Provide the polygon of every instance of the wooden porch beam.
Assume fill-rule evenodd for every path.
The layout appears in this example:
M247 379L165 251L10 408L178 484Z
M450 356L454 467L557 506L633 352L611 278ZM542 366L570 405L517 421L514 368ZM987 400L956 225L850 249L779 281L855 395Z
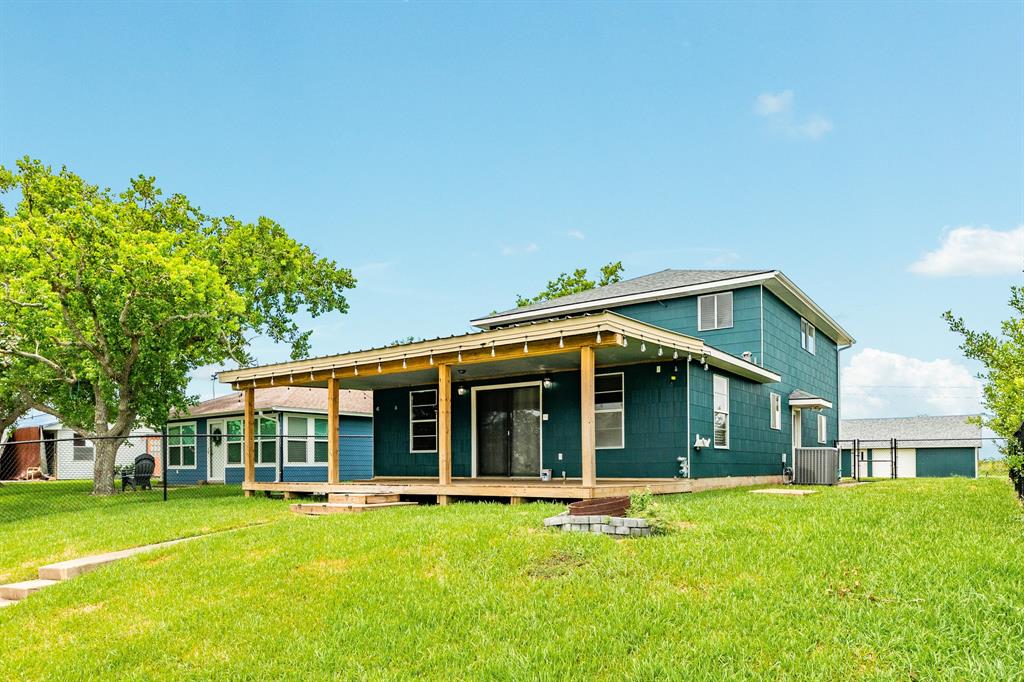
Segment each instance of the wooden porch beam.
M244 402L243 447L244 469L244 483L255 483L255 389L247 388L243 392ZM246 496L251 496L252 491L246 490Z
M594 348L590 346L580 347L581 369L581 384L580 405L582 438L581 439L581 477L583 486L596 486L596 452L595 443L596 439L595 410L595 357Z
M438 479L440 485L447 485L451 483L451 365L441 364L438 368L438 402L437 425L437 447L439 474Z
M369 376L431 370L441 365L476 364L573 352L577 349L586 346L593 348L611 347L621 345L623 336L613 332L602 332L600 344L594 334L586 334L518 343L492 347L488 345L469 345L461 351L461 360L459 351L435 354L431 356L385 361L379 363L370 356L356 367L348 366L311 372L281 373L272 378L243 379L232 383L235 390L251 387L262 388L276 386L322 384L332 378L340 379L358 377L360 373Z
M340 397L340 381L336 378L328 379L328 407L327 424L328 432L327 436L328 454L328 483L338 483L340 476L339 470L340 454L339 417L340 407L339 403Z

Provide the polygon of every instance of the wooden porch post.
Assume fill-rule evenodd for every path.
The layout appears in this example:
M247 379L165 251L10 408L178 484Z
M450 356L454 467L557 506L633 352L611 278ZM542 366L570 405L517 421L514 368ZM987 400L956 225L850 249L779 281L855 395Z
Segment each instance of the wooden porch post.
M439 484L448 486L451 482L451 366L446 364L438 364L438 399L437 444L439 475Z
M339 401L340 397L339 390L340 380L336 378L329 378L328 383L328 435L327 439L328 449L328 483L335 484L339 482L340 477L339 468L340 454L339 417Z
M584 346L580 348L581 370L581 386L580 405L582 438L581 443L581 469L583 486L596 486L595 415L595 355L594 348L590 346Z
M253 483L255 479L255 407L254 388L250 387L243 389L244 405L243 444L244 476L245 483ZM248 497L253 495L253 491L247 489L244 495Z

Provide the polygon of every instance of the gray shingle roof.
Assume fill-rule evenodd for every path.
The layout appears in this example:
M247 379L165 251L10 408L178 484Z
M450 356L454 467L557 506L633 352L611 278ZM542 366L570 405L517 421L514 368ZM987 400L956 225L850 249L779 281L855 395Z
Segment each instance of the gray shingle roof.
M528 306L506 310L495 314L499 315L534 312L557 306L594 302L609 298L654 292L660 290L708 283L751 275L772 272L772 270L685 270L667 269L656 273L621 281L617 283L541 302Z
M898 447L931 448L956 447L981 447L981 427L967 422L967 418L978 415L954 415L950 416L923 416L900 418L849 419L840 421L840 440L847 440L875 441L868 445L874 446L881 442L886 443L893 438L898 439Z

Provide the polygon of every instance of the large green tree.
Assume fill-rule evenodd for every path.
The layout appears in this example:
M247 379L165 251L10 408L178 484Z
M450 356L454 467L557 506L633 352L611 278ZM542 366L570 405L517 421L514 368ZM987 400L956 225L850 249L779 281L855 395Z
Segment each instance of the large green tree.
M562 273L554 280L548 282L544 290L532 297L517 296L516 306L521 307L563 296L582 292L597 287L619 282L624 269L621 261L607 264L600 269L602 275L596 280L588 277L588 270L584 268L578 268L571 273Z
M1024 464L1019 448L1015 446L1014 435L1024 421L1024 288L1012 286L1009 304L1012 311L1010 318L1002 322L999 335L986 331L977 332L968 328L962 318L954 316L950 310L943 315L951 330L962 337L961 349L967 357L980 361L985 367L980 377L984 382L983 393L985 406L989 413L986 423L994 432L1007 439L1006 454L1012 458L1011 467L1016 466L1018 471Z
M27 157L11 169L0 166L0 191L16 199L16 209L0 218L0 352L5 364L3 372L14 409L29 407L52 415L95 442L94 494L113 492L115 452L136 424L163 425L171 409L187 407L189 372L200 366L233 360L241 365L252 363L246 345L257 334L291 346L293 358L308 354L310 331L301 329L293 318L303 308L315 317L329 311L346 312L345 290L356 284L352 274L292 239L279 224L264 217L253 223L205 215L182 194L164 197L152 178L138 177L120 195L90 184L64 168L57 172Z

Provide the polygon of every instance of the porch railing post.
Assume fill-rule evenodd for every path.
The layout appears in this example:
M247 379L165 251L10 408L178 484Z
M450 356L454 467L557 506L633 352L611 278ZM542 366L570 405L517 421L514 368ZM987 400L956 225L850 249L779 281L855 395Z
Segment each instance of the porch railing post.
M253 387L243 388L244 405L243 444L244 468L244 482L251 485L255 480L255 391ZM250 490L246 490L244 494L248 497L254 493Z
M581 371L581 387L580 402L581 424L581 465L582 485L591 487L596 486L595 409L595 355L594 348L590 346L584 346L580 348Z
M339 420L340 380L336 378L328 378L328 432L327 436L328 448L328 482L332 484L338 483L340 479L340 425Z
M438 477L439 485L451 485L451 367L447 364L438 364L438 398L437 431Z

